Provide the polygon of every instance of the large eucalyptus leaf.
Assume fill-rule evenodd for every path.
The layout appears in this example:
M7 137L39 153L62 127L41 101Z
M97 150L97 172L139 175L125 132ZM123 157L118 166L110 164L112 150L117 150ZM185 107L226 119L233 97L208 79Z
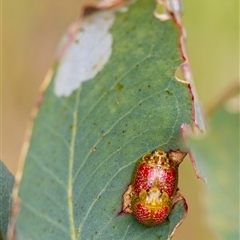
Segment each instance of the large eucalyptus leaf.
M11 194L14 182L14 178L13 176L8 170L4 164L0 160L0 239L4 239L3 240L7 239L7 230L9 222L10 216L11 198Z
M222 107L221 107L209 118L209 132L205 137L197 138L192 137L187 140L193 156L196 160L197 163L202 163L197 167L200 168L208 187L208 190L206 195L209 221L209 224L212 228L218 237L218 239L224 240L233 239L239 239L239 113L231 113Z
M122 196L130 181L132 172L136 162L142 155L157 148L177 150L181 148L180 139L181 133L180 128L183 123L192 124L192 101L188 84L176 80L174 76L176 70L182 61L179 46L179 29L173 20L162 22L154 17L155 1L151 0L139 0L129 6L128 11L116 13L110 31L112 42L111 50L105 50L109 57L94 75L88 77L93 79L86 82L86 78L79 80L82 76L79 70L98 50L102 51L102 43L93 31L85 45L87 49L91 43L97 49L90 51L84 59L78 55L78 44L82 44L81 33L77 33L75 41L68 45L65 53L55 67L51 82L44 94L42 103L38 114L35 120L33 131L23 173L19 194L21 198L21 207L16 225L17 239L158 239L167 239L185 215L186 207L184 200L179 201L173 209L168 219L160 226L152 228L146 227L137 222L131 215L121 213ZM89 14L84 21L93 25L97 23L87 18L94 16ZM60 82L61 91L56 90L56 85ZM84 28L81 32L89 34L88 29ZM102 39L110 39L104 35ZM71 85L70 91L67 85Z

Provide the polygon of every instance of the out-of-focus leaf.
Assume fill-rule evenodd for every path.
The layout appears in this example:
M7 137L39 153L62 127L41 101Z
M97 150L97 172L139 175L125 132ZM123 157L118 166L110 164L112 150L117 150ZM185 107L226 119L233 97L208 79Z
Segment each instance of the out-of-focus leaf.
M180 148L181 128L182 123L192 124L192 101L188 84L176 80L174 76L176 69L182 62L180 50L178 46L179 38L179 29L173 21L161 22L153 16L155 1L139 0L129 6L128 12L116 12L115 20L110 30L113 39L111 57L101 71L91 80L80 83L78 88L67 97L59 97L54 94L54 81L61 69L64 65L57 65L51 82L44 94L44 99L35 122L29 149L27 156L19 193L21 198L21 207L16 225L17 239L85 239L167 239L186 213L184 201L180 201L176 204L167 220L159 226L151 228L141 225L129 214L118 214L121 210L122 196L130 181L135 162L145 153L159 148L176 150ZM67 50L63 62L71 65L65 57L69 56ZM75 55L73 65L78 66L75 62L80 59ZM98 39L93 32L91 40ZM71 44L78 44L81 38L79 38ZM100 45L97 40L96 48ZM72 49L72 45L67 49Z
M13 176L8 170L4 164L0 160L0 239L6 240L7 238L7 232L10 215L11 202L11 195L14 182L14 178Z
M192 154L196 161L207 184L208 188L207 197L206 195L209 219L209 223L219 239L225 240L234 239L239 239L239 113L231 113L220 107L209 119L209 130L207 135L198 139L189 137L188 142Z

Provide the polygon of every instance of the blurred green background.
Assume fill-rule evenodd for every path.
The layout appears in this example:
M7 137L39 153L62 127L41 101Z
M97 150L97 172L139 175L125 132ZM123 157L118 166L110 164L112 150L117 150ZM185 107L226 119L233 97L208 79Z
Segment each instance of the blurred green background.
M24 0L20 1L2 1L2 34L1 38L2 44L2 84L1 99L2 115L0 120L2 125L1 157L11 172L15 175L29 115L37 96L38 89L54 59L54 55L59 41L69 25L79 16L80 5L82 1L73 0L69 1L63 0L47 0L37 1ZM197 90L204 107L208 106L214 97L229 84L239 78L239 0L222 1L205 0L199 1L185 0L183 21L187 32L187 43L189 58ZM174 236L173 240L200 240L205 239L210 240L215 239L208 225L204 203L205 191L206 187L202 181L197 179L188 157L180 167L180 189L188 201L189 209L188 216Z

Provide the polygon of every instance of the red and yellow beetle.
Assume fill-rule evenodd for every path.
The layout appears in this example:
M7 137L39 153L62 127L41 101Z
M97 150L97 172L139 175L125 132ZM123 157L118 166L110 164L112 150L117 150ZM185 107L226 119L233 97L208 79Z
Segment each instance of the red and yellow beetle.
M175 151L166 152L160 148L150 153L148 153L138 160L132 176L132 180L123 196L123 212L128 213L132 213L139 222L148 226L156 226L163 222L168 216L172 208L174 196L176 195L178 183L178 167L186 154L179 151Z

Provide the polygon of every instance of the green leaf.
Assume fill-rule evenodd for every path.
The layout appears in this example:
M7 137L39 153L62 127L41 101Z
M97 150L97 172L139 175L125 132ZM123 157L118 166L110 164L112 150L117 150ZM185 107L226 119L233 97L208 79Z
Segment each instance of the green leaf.
M188 84L176 80L174 74L177 68L182 62L180 50L178 46L179 36L179 29L173 21L161 22L153 16L155 1L140 0L130 5L127 12L117 12L114 22L110 30L113 40L111 57L106 64L93 79L82 83L66 97L57 97L54 88L54 81L59 80L59 74L67 64L76 64L76 57L72 63L67 57L74 44L78 44L80 40L70 44L60 64L56 66L52 80L44 95L44 99L35 122L23 173L19 194L21 198L21 207L16 225L17 239L107 239L168 239L172 232L186 214L186 207L183 200L179 201L173 209L168 219L158 227L150 228L142 225L136 221L132 215L120 214L123 194L128 186L136 161L147 152L159 148L166 150L173 150L180 149L181 127L182 123L192 124L192 102ZM96 38L93 34L91 42ZM73 74L73 78L79 78Z
M209 119L209 130L207 135L198 139L191 137L193 138L188 139L188 143L192 154L198 164L198 168L200 168L203 175L204 179L208 186L207 201L209 220L209 224L215 232L219 239L227 240L228 239L239 239L239 157L239 135L237 134L239 127L239 113L231 113L223 108L219 108Z
M14 182L14 178L12 174L11 174L3 163L4 162L0 161L0 239L6 240L7 238L7 233L8 225L10 217L11 202L11 195Z

